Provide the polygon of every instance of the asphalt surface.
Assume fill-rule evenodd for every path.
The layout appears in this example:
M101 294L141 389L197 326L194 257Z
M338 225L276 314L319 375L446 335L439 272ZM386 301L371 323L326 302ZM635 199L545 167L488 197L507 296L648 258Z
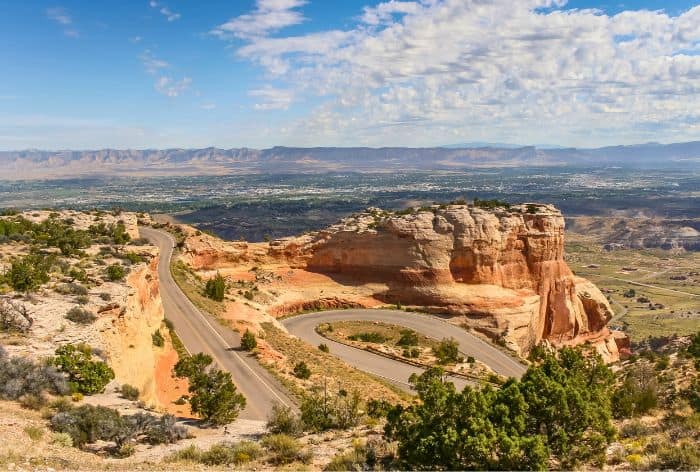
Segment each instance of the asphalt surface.
M420 374L423 369L333 341L316 333L315 328L320 324L327 322L357 320L382 322L406 327L438 340L451 337L457 340L461 354L472 357L483 362L499 374L509 377L520 378L527 368L507 354L477 337L437 317L423 314L393 310L380 310L348 309L344 310L318 312L299 315L284 319L282 323L290 333L315 346L324 343L329 346L329 351L354 367L390 381L408 391L409 385L407 381L412 373ZM450 378L459 389L469 382L458 377Z
M278 403L294 407L294 403L277 380L273 377L248 353L240 350L240 336L232 330L221 325L211 316L202 312L193 305L176 284L170 272L170 262L175 242L170 234L150 228L139 227L140 234L158 246L160 250L160 259L158 269L160 284L160 292L166 318L172 321L176 332L187 350L192 354L202 352L210 355L221 369L229 371L240 393L244 395L247 403L246 407L241 413L240 418L252 420L266 420L273 404Z
M239 334L223 326L213 317L197 309L178 287L170 271L170 263L175 242L171 235L166 232L140 226L141 236L147 238L160 248L160 260L158 268L161 296L166 317L172 322L177 333L189 353L203 352L209 354L220 368L229 371L238 389L246 397L247 405L239 417L251 420L266 420L274 402L294 407L295 403L276 379L268 372L247 352L239 350L240 342ZM438 340L451 337L458 341L460 352L483 362L496 372L507 377L520 377L526 370L524 366L507 354L477 337L435 316L395 310L375 310L350 309L303 314L281 321L289 333L314 346L324 343L328 345L330 352L352 366L393 383L406 391L410 391L409 377L414 373L420 374L423 369L327 339L316 333L315 328L325 322L352 320L377 321L406 327ZM470 382L462 377L450 377L451 381L460 389Z

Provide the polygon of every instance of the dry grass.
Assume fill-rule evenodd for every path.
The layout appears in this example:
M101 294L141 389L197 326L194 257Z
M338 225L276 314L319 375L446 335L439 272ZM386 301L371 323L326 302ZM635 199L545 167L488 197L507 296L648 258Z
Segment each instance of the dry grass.
M224 311L224 303L215 301L204 296L203 291L204 284L200 278L195 274L191 270L186 264L176 259L171 265L171 273L176 283L191 302L198 308L219 318Z
M278 360L271 364L263 364L274 375L279 378L288 389L297 395L302 395L308 390L317 385L322 385L325 379L331 383L333 388L343 388L348 391L358 390L363 400L376 399L382 399L395 403L410 398L406 393L384 381L350 366L331 354L325 353L315 347L288 335L270 323L263 323L264 335L264 341L284 356L284 360ZM292 373L292 368L299 362L305 362L311 370L312 374L310 380L302 380L295 377Z

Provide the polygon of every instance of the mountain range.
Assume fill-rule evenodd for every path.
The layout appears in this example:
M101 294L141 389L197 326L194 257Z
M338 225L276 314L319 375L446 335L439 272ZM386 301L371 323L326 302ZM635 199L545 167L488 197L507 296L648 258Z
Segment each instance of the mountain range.
M656 168L679 166L700 166L700 141L665 144L656 143L587 149L581 148L542 148L534 146L512 147L508 146L407 148L397 147L374 148L360 147L317 147L311 148L277 147L266 149L234 148L117 150L109 149L86 151L44 151L36 150L14 151L0 151L0 180L45 179L114 175L128 176L241 174L250 173L321 173L325 172L442 171L496 167L535 166L628 166Z

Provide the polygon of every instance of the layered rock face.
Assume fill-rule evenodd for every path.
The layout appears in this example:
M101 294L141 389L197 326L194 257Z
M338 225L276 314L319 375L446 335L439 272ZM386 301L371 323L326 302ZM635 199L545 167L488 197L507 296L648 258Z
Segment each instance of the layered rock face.
M592 341L606 358L615 359L619 354L606 325L613 313L605 297L591 282L573 275L563 258L564 246L564 218L556 208L546 205L533 205L487 210L465 205L433 206L403 216L372 209L363 214L346 219L324 231L270 243L270 256L287 260L291 266L328 274L348 284L352 281L383 282L389 285L387 292L376 295L387 301L426 306L433 311L464 317L465 322L495 337L500 337L523 354L543 340L559 345Z

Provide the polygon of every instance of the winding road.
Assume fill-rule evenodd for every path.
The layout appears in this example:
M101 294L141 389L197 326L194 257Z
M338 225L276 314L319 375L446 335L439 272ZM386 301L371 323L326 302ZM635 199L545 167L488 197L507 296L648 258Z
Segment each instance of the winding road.
M521 377L526 368L515 359L481 339L435 316L396 310L347 309L343 310L318 312L298 315L281 321L289 333L316 347L321 343L328 345L329 351L349 364L359 369L373 374L406 389L410 388L407 379L414 373L420 374L424 369L389 358L378 355L331 340L318 334L314 329L321 323L356 320L388 323L412 329L427 336L438 340L451 337L457 340L460 352L483 362L497 373L507 377ZM470 381L459 377L450 377L457 387L461 388Z
M160 289L165 315L172 322L177 333L188 352L195 353L202 352L210 355L219 367L230 372L240 392L246 397L247 405L240 417L251 420L265 420L274 402L294 407L294 402L278 381L249 354L239 350L240 336L234 331L219 324L215 318L197 309L176 284L169 269L175 241L169 233L146 227L139 227L140 234L158 246L161 254L158 269ZM507 377L520 377L527 369L512 357L477 337L435 316L395 310L377 310L349 309L302 314L281 321L290 333L314 346L323 343L328 344L330 352L354 367L384 379L408 391L410 387L407 381L411 374L423 372L421 368L339 343L323 337L316 333L315 329L319 324L332 321L354 320L383 322L406 327L438 340L451 337L457 340L461 353L482 361L496 372ZM470 381L460 377L450 377L457 387L461 388Z
M175 242L170 234L150 228L139 227L140 234L158 246L160 253L158 272L160 283L160 291L166 318L172 322L179 337L190 354L202 352L210 355L219 367L230 372L238 389L246 398L246 407L241 413L240 418L252 420L266 420L272 406L275 402L290 406L295 404L275 378L268 372L248 353L237 350L240 345L240 336L232 330L220 325L214 317L204 313L195 307L179 288L174 280L170 271L170 262Z

